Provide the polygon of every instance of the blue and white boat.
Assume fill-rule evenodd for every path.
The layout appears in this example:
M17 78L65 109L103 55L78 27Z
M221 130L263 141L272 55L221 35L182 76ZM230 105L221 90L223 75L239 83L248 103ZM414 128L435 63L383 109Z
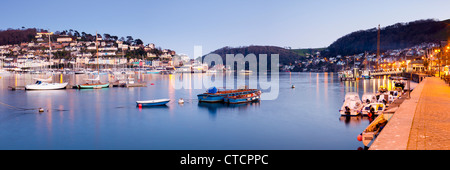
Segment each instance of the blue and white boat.
M154 100L150 100L140 101L136 101L137 106L147 107L148 106L155 106L166 105L169 101L170 103L170 99L158 99Z

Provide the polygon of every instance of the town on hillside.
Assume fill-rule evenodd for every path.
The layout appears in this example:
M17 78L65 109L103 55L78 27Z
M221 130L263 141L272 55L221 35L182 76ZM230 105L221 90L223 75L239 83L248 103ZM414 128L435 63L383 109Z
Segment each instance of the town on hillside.
M127 68L133 68L140 67L150 69L173 67L179 67L187 63L193 63L196 61L190 59L187 55L181 54L177 54L174 50L158 48L152 43L146 45L139 39L134 40L130 35L125 40L123 37L119 39L115 36L111 36L108 34L93 36L83 32L83 36L75 36L57 32L56 33L43 31L44 32L37 32L34 38L29 42L24 42L17 44L0 45L0 66L4 71L29 72L52 69L58 70L69 69L84 69L91 70L97 68L97 64L100 69Z

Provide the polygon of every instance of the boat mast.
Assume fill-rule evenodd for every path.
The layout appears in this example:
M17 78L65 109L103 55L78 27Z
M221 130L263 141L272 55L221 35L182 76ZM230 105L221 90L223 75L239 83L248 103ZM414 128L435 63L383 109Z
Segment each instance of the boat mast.
M99 69L99 65L98 50L98 43L97 45L98 41L98 34L96 30L96 51L97 61L97 65L98 77L100 74Z

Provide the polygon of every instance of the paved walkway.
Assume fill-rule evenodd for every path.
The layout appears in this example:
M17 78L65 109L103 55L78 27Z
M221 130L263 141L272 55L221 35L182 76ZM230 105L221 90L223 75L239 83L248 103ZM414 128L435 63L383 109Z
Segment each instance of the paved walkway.
M370 150L450 150L450 86L445 84L444 81L434 77L428 77L414 89L411 95L411 99L406 100L401 105L382 132L381 133L370 147Z
M430 77L424 85L419 101L417 104L411 130L407 150L450 150L450 86L444 83L444 81L438 78Z

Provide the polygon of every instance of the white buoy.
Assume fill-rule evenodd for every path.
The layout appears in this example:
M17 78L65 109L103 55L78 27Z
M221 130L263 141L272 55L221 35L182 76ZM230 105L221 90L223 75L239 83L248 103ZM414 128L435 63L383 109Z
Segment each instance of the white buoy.
M180 98L178 102L179 104L183 104L184 102L183 98Z
M44 112L44 109L43 108L39 108L39 112Z
M292 85L291 88L295 88L295 85Z

